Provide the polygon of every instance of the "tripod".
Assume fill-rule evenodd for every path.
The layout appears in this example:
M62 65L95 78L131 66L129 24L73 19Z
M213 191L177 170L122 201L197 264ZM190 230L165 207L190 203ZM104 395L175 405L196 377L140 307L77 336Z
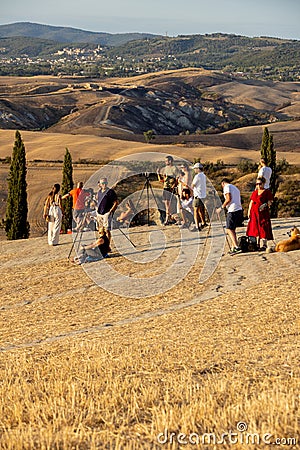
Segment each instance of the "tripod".
M80 228L78 228L74 239L67 258L69 260L74 247L77 240L78 240L78 236L80 232L80 241L81 241L83 230L86 224L88 212L85 212L85 213L80 224ZM121 228L117 228L121 233L130 243L135 249L136 247L136 246L127 235L123 232Z
M154 194L154 193L150 180L150 174L146 172L144 175L145 175L145 182L136 205L136 209L138 210L138 207L140 203L142 196L146 188L147 204L147 223L149 227L150 225L150 191L155 202L158 210L160 210L157 200Z
M80 231L81 234L80 239L80 241L82 236L84 225L85 227L88 212L85 212L81 222L79 227L78 225L77 227L77 231L74 239L70 250L67 259L69 260L73 249L77 240Z
M219 213L216 212L216 203L219 203L220 205L220 201L218 198L219 202L216 199L216 193L217 192L213 191L213 208L212 217L214 213L215 212L219 222L222 228L223 233L225 237L226 242L230 252L231 248L231 247L226 230L224 226L221 218Z

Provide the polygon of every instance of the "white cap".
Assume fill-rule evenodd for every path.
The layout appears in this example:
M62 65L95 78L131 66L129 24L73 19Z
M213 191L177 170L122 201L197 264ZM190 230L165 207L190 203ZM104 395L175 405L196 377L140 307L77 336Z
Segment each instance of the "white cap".
M199 168L197 169L203 169L203 165L200 163L198 162L194 164L193 169Z

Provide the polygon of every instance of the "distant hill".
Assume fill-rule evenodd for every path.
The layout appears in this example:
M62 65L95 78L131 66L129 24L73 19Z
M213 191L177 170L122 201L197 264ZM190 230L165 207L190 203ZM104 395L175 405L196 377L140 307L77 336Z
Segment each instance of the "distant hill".
M300 65L300 41L292 40L287 40L270 37L255 37L253 38L231 34L215 33L214 34L196 35L180 35L176 37L157 37L151 40L134 41L129 43L125 46L121 46L116 49L111 49L110 54L111 58L117 54L125 59L136 58L145 59L150 55L154 58L168 57L169 60L176 58L176 60L182 62L186 65L199 67L199 65L207 69L224 69L227 65L242 70L246 67L257 66L283 67L288 66L292 68Z
M70 133L91 134L134 139L134 134L143 137L144 132L151 129L156 135L173 136L194 134L196 137L205 133L216 133L246 126L264 124L281 120L289 121L300 117L300 103L299 99L300 82L295 83L248 80L226 74L198 69L183 69L174 71L167 71L127 78L96 79L57 77L33 78L0 77L0 125L1 129L46 130L61 133Z
M0 38L0 47L5 49L5 57L22 57L23 55L27 55L31 57L47 58L49 55L54 53L63 48L63 44L51 40L36 38L28 37L17 36L11 37ZM71 48L76 46L76 44L67 44ZM89 46L92 44L85 44L85 46ZM94 46L96 47L96 43Z
M141 33L114 34L93 32L67 27L59 27L25 22L6 25L0 25L0 75L19 75L23 76L40 75L78 75L98 77L109 76L128 76L165 70L193 67L200 67L210 70L221 70L227 73L239 73L247 77L283 81L298 81L300 77L300 41L266 37L249 37L231 34L218 33L199 35L181 35L173 37ZM57 51L64 52L64 63L58 64L61 53ZM34 64L25 58L37 58ZM76 52L80 48L80 55ZM17 62L15 58L22 58ZM85 53L84 59L80 57Z
M50 40L38 38L27 37L20 36L10 37L0 38L0 47L5 48L5 57L21 57L27 55L28 57L43 58L47 59L56 52L63 49L66 44L57 42ZM84 43L68 43L68 49L77 48L79 44L81 49L91 49L96 48L98 44Z
M123 45L132 40L157 37L155 35L147 33L123 33L113 34L102 32L94 32L68 27L53 26L27 22L19 22L10 24L0 25L0 37L5 38L18 36L36 38L63 43L86 43L97 44L105 46L114 46Z

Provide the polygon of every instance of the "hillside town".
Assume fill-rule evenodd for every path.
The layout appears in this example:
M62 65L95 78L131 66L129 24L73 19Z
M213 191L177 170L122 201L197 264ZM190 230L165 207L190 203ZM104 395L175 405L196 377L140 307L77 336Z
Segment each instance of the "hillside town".
M112 53L109 48L98 45L94 48L85 46L79 47L65 46L60 50L56 51L45 57L37 56L36 57L23 53L18 56L12 56L6 47L0 47L0 76L11 75L25 76L38 75L101 77L127 76L134 76L139 74L155 72L163 70L171 70L189 67L189 66L202 67L209 70L214 68L201 63L201 59L198 63L191 63L171 53L161 54L155 55L151 54L146 57L134 57L124 56ZM253 78L277 81L299 81L300 77L300 68L296 64L294 67L286 66L281 67L274 65L242 67L227 66L221 71L247 78Z

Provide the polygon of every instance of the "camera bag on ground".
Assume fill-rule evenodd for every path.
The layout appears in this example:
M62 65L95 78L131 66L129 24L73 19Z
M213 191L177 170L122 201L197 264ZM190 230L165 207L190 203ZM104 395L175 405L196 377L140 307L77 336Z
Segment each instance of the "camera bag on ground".
M255 237L247 236L240 236L238 239L238 247L240 247L243 253L244 252L251 252L258 251L258 249L257 242Z

